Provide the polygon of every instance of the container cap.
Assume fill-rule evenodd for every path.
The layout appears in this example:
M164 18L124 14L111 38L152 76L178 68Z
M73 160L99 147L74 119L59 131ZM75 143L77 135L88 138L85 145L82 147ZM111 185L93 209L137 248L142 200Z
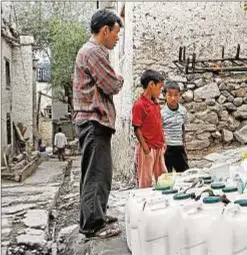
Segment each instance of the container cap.
M212 182L212 180L210 179L206 179L205 181L204 179L204 184L211 184Z
M154 187L154 190L162 191L165 190L170 189L170 186L168 185L158 185Z
M211 204L221 202L221 200L219 196L210 196L203 198L203 203L207 204Z
M187 199L191 197L191 194L183 193L177 193L179 194L175 194L173 198L175 200L182 200Z
M235 201L234 200L234 204L238 204L243 207L247 207L247 199L240 199Z
M212 183L211 186L212 189L221 189L225 188L225 184L224 183L216 182L214 183Z
M162 190L162 194L166 195L178 193L178 190L176 189L168 189L163 191Z
M236 192L238 190L237 187L231 186L233 187L230 186L228 187L226 187L221 190L226 193Z
M201 179L204 180L211 180L212 179L211 176L202 176Z

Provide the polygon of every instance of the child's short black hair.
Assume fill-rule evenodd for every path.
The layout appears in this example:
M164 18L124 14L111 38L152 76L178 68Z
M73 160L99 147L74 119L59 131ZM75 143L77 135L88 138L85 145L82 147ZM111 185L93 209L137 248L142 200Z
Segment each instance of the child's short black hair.
M62 128L60 127L58 127L58 132L62 132Z
M179 91L177 92L181 92L181 90L179 84L175 81L166 81L165 84L163 91L163 93L165 93L169 90L167 89L175 89Z
M156 84L160 82L163 82L164 80L164 78L162 74L156 71L150 69L145 71L144 71L142 75L141 76L141 84L144 90L145 89L147 88L150 81L152 81Z

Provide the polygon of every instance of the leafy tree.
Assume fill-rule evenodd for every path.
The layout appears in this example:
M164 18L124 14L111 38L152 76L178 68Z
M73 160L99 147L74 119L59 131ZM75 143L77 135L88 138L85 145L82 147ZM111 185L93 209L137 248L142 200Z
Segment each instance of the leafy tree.
M65 95L68 99L70 105L72 108L72 95L71 86L72 76L76 55L79 49L82 45L88 38L88 34L86 33L85 29L82 25L77 22L66 20L62 21L57 18L52 18L50 25L50 34L49 43L52 56L51 60L52 80L52 86L55 88L62 87L65 91Z
M94 11L93 6L88 6L88 3L73 2L67 1L69 2L42 2L17 2L13 3L14 20L20 32L34 35L36 47L44 51L49 58L51 63L51 83L56 95L54 96L65 103L68 103L72 108L72 90L71 81L76 55L79 49L89 36L87 29L86 16L92 15L89 13L85 13L89 10Z

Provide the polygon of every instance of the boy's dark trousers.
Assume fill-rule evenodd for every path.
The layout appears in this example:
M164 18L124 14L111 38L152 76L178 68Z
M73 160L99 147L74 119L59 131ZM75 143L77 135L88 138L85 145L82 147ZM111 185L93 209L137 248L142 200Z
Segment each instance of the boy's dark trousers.
M90 233L95 231L104 225L107 205L112 183L112 169L111 146L112 129L105 127L94 121L88 121L79 126L76 126L82 155L81 162L80 200L80 232L85 234Z
M165 154L165 162L168 172L172 172L173 167L176 171L177 172L183 172L189 168L188 161L187 153L186 152L184 146L171 146L167 145L167 148Z

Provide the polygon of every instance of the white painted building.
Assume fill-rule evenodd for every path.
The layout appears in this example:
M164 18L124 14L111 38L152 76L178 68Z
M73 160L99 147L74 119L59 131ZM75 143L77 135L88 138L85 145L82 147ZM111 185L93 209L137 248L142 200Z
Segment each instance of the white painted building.
M1 95L2 99L1 104L2 108L1 115L1 143L2 153L8 150L9 152L11 148L15 150L16 148L15 144L16 140L13 124L17 125L22 124L26 129L23 137L29 141L30 147L32 147L34 140L34 134L35 124L34 120L35 116L36 107L35 65L32 51L32 47L34 40L32 36L26 35L19 35L10 23L10 19L4 15L2 16L1 51L1 66L2 70L1 85Z

